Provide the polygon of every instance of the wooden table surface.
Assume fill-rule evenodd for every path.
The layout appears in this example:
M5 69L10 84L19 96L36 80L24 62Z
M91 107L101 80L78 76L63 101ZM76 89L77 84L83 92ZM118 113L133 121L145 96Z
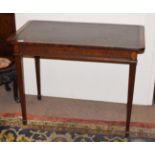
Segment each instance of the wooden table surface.
M142 26L129 25L109 24L87 23L81 23L63 22L41 21L29 21L24 28L21 29L12 40L18 42L34 43L53 44L57 45L82 46L94 47L119 49L123 49L132 51L136 51L141 54L144 50L144 27Z

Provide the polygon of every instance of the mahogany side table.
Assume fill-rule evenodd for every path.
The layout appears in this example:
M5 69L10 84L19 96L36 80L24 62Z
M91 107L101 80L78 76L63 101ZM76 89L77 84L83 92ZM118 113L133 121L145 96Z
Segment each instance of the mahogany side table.
M135 78L137 61L138 54L143 53L145 48L144 37L144 26L132 25L106 24L88 23L59 22L50 21L29 21L20 29L7 40L13 45L14 49L15 60L17 72L18 81L21 103L22 116L23 120L23 124L27 124L26 102L25 97L23 70L23 57L29 57L46 58L64 60L81 61L114 63L125 64L129 65L129 71L128 94L127 104L126 127L126 136L129 136L129 131L133 99Z

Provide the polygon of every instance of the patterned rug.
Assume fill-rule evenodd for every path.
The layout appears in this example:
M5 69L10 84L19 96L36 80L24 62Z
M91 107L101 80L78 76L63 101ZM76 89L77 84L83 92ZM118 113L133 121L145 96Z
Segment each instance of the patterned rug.
M155 142L155 124L144 123L136 122L131 123L130 135L129 139L124 137L125 126L125 122L106 121L96 120L84 120L80 119L60 118L55 118L43 117L28 115L28 125L24 126L22 124L21 117L19 113L12 114L0 114L0 141L3 142L60 142Z

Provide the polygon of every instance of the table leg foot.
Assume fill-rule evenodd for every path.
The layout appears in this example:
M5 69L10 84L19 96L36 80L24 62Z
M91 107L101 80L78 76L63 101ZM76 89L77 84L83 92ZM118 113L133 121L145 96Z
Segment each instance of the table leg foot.
M43 98L40 96L37 97L39 101L40 100Z
M23 120L22 123L23 121L23 125L27 125L27 120Z
M126 138L129 138L130 134L129 132L126 132L125 135Z

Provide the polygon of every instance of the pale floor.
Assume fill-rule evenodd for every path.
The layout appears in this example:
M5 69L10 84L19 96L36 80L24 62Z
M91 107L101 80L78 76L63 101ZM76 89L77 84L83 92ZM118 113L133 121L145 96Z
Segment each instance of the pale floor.
M27 112L34 115L43 116L59 117L72 118L78 118L90 120L105 120L120 121L124 121L126 117L126 105L124 104L114 103L110 103L95 101L78 100L72 99L59 98L49 97L43 97L41 101L37 100L36 96L32 96L28 95L26 96L27 104ZM139 106L135 105L133 106L132 117L132 121L141 122L155 123L155 106ZM17 104L13 99L13 97L12 92L6 92L2 86L0 88L0 112L20 112L20 104Z

